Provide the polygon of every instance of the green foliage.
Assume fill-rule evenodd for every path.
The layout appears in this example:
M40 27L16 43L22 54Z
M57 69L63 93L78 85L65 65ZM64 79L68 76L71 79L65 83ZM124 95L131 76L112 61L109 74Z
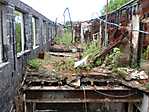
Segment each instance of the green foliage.
M71 45L72 43L71 44L72 38L72 36L70 31L66 30L65 31L63 36L57 36L55 39L56 44L62 44L66 46L67 47Z
M16 25L15 23L16 29L15 28L16 38L16 49L17 53L20 52L21 52L22 48L22 44L21 35L22 37L21 32L21 23L23 22L22 17L22 13L21 13L17 11L15 11L15 21Z
M149 89L149 82L145 84L144 87L147 89Z
M84 50L83 55L83 57L87 57L85 56L89 55L89 59L92 61L95 57L95 56L98 52L99 54L101 50L100 47L99 42L97 39L96 41L92 41L88 43L83 45ZM98 61L99 61L99 60L98 59Z
M83 44L82 46L84 50L82 54L83 59L84 58L87 56L88 56L87 63L88 61L87 65L82 66L82 68L80 69L87 71L89 71L95 66L101 65L101 59L97 59L95 63L93 63L95 59L95 57L99 52L100 54L101 49L100 48L99 42L97 39L96 41L92 41L88 43Z
M121 55L121 52L119 48L114 48L112 53L108 56L107 56L105 60L105 64L113 68L115 68L119 66L118 63L118 61Z
M146 50L145 51L143 55L144 55L144 59L147 60L149 59L149 45L148 45Z
M102 63L101 59L98 58L95 63L96 66L97 64L97 66L102 64Z
M129 0L110 0L108 6L108 12L110 12L119 8L123 5L127 3ZM106 11L107 6L103 6L105 7L101 10L102 15L103 15L107 12Z
M68 58L68 59L55 62L54 65L56 71L64 71L62 72L67 71L74 71L74 59L72 58Z
M21 24L20 23L16 23L16 47L17 53L20 52L21 52L22 48L21 43L22 45L21 40Z
M38 59L32 59L27 62L27 64L31 67L29 68L34 69L38 70L41 65L41 61Z
M118 76L120 76L122 78L126 78L128 75L127 68L119 67L115 68L113 68L112 71L114 73Z

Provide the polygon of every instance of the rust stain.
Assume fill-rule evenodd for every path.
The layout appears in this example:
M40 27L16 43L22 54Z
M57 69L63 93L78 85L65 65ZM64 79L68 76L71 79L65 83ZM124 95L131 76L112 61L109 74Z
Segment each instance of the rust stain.
M141 8L142 10L142 14L146 14L149 13L149 0L140 0Z

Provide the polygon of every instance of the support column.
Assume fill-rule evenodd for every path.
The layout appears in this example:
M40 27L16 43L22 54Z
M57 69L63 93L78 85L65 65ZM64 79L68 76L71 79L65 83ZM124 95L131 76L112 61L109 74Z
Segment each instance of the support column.
M83 28L84 30L83 24L82 22L81 25L81 43L85 42L84 41L84 31Z
M136 64L137 60L138 46L139 32L135 31L132 32L132 37L133 51L133 56L132 65L136 65L137 63ZM132 18L132 30L139 30L140 28L140 16L138 15L133 15Z
M36 36L36 41L39 46L42 46L42 40L43 42L42 35L42 29L41 31L42 27L42 21L40 19L36 19L36 34L37 38Z
M24 24L25 32L24 30L25 34L24 32L25 36L25 42L26 40L25 45L25 49L27 50L32 49L33 45L33 41L32 32L32 15L28 14L24 14Z
M14 46L15 41L14 40L15 35L14 30L15 32L14 23L15 18L14 14L15 8L12 4L8 5L7 5L3 7L3 13L2 11L3 16L2 21L3 19L3 45L4 43L3 48L5 52L4 53L3 59L4 57L4 61L8 61L11 62L12 66L12 67L16 65L13 65L14 62L15 64L14 56L15 52L14 54L15 51Z
M133 105L134 104L130 103L128 105L128 112L133 112Z

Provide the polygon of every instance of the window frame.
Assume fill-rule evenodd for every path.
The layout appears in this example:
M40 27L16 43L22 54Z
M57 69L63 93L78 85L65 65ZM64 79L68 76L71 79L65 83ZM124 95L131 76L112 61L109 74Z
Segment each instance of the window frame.
M24 31L25 33L24 24L24 13L16 9L15 12L15 25L16 23L16 12L20 14L20 16L19 14L21 21L20 19L21 23L20 21L21 27L21 35L20 40L21 38L21 43L20 48L21 46L21 51L17 52L16 50L17 53L17 57L18 56L23 53L25 52L25 36ZM17 41L16 43L16 48L17 50ZM15 31L16 33L16 29L15 27ZM16 36L16 38L17 38L17 37Z
M33 49L35 49L39 46L37 40L38 39L37 36L37 18L34 16L32 16L32 33L33 45Z

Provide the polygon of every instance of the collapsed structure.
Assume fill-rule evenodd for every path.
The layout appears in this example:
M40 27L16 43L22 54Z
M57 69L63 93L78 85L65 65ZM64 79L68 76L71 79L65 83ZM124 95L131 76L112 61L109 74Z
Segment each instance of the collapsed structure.
M25 111L30 112L39 111L37 112L47 111L78 112L135 112L148 112L149 110L148 90L140 85L149 79L143 77L144 72L138 72L130 71L127 81L125 80L116 78L115 75L110 72L104 72L101 70L96 73L96 75L88 72L86 76L83 73L79 74L79 77L76 77L70 81L64 78L57 79L53 80L50 76L45 76L38 74L30 75L32 74L27 75L25 85L23 89L24 93ZM113 12L108 14L108 22L105 21L106 15L99 18L88 21L74 23L74 41L88 42L98 39L100 44L103 48L108 47L100 54L96 56L100 57L104 56L108 53L116 46L122 47L122 56L119 62L125 66L129 65L131 66L137 64L139 65L140 63L142 53L142 49L148 47L148 31L144 29L145 25L149 23L143 22L148 20L146 14L148 14L148 11L144 4L148 4L148 1L139 1L133 0L128 3L120 8ZM105 32L105 24L108 24L107 32ZM109 34L108 35L108 39L105 38L105 33ZM105 44L108 43L108 46ZM147 39L143 40L140 39Z
M148 59L148 54L145 54L145 51L147 51L147 48L149 44L149 37L147 33L144 33L149 31L148 28L148 2L147 0L133 0L128 3L124 5L118 9L114 11L109 13L107 16L107 22L105 21L106 17L106 15L89 21L79 22L77 22L79 23L74 25L74 38L79 38L81 42L85 41L94 40L95 38L98 39L101 44L101 47L107 47L106 44L107 42L109 46L120 40L120 36L124 33L124 28L129 33L127 38L124 39L120 47L123 48L123 52L125 55L121 58L123 58L122 61L129 65L135 65L137 61L138 66L140 63L140 61L144 53L145 57L144 56L145 60ZM105 32L105 29L107 23L107 32ZM105 39L106 33L108 37L106 37Z
M0 111L5 112L16 110L18 112L69 112L116 112L149 112L149 101L148 90L139 86L139 82L144 83L147 79L141 79L132 78L130 72L130 79L127 81L116 78L111 72L100 69L96 74L89 73L86 75L79 74L79 76L71 79L72 80L67 80L67 78L55 78L48 74L25 72L24 67L28 59L35 56L39 53L42 53L49 49L51 41L57 33L60 35L62 34L61 30L62 26L58 26L48 19L25 4L17 0L2 0L0 3L0 42L2 43L0 47L0 70L1 68L0 77ZM102 56L109 52L113 47L118 46L122 48L123 54L120 60L120 63L132 66L137 62L139 66L142 54L145 54L143 58L147 62L149 54L145 52L149 44L148 25L149 11L148 7L149 3L148 0L133 0L115 11L112 12L107 15L108 22L104 21L107 16L103 16L99 18L88 21L76 23L74 26L74 40L83 42L92 41L98 39L102 48L109 47L103 51L102 54L97 56ZM23 79L21 90L18 88L22 79ZM148 71L148 67L141 65L143 69ZM108 24L107 32L105 32L105 24ZM17 93L18 91L20 96L14 99ZM105 33L108 33L108 38L105 38ZM55 31L56 28L60 31ZM106 43L108 43L108 47Z

